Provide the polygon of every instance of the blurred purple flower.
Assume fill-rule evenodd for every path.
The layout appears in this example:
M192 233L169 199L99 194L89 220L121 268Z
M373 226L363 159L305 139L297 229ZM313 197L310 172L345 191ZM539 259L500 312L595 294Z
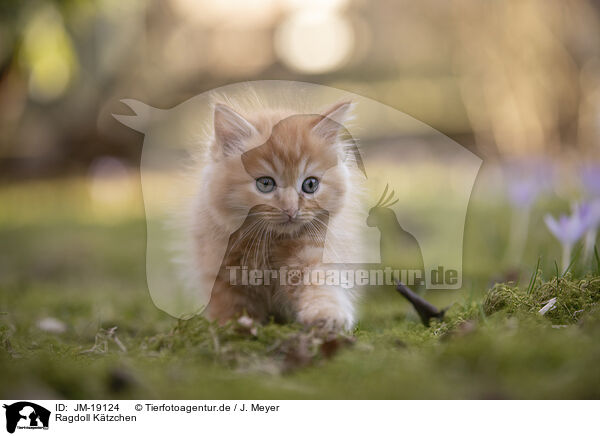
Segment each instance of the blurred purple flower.
M513 180L509 182L508 189L508 197L510 202L517 207L527 207L534 203L538 196L542 192L543 188L540 184L533 180L523 179L525 180Z
M508 243L505 256L507 262L511 262L517 264L521 261L527 239L531 210L534 203L543 192L552 188L554 177L554 166L551 161L537 157L536 158L520 159L509 161L503 164L504 185L507 191L508 200L512 206L512 217Z
M561 215L558 220L549 214L544 217L545 223L550 231L561 243L563 250L563 260L562 258L563 271L566 271L570 262L571 251L574 244L586 233L593 234L595 239L595 232L600 222L600 202L596 201L573 206L571 216ZM589 245L588 240L585 245Z
M586 231L588 229L575 212L571 216L561 215L558 220L557 220L548 213L544 218L546 224L551 233L564 245L572 245L580 239Z
M600 199L597 199L590 202L582 204L579 209L580 219L587 228L585 236L583 261L586 262L590 259L596 244L598 226L600 226Z
M574 208L574 214L577 214L581 225L585 228L585 232L592 230L596 230L600 224L600 201L596 200L596 201L582 203L582 204Z
M509 201L516 207L521 208L527 208L531 206L542 192L551 188L553 180L554 171L554 167L550 161L535 159L511 162L505 166L505 177L507 185L507 192Z
M584 189L591 195L596 197L600 197L600 165L590 165L583 168L581 174L581 178Z

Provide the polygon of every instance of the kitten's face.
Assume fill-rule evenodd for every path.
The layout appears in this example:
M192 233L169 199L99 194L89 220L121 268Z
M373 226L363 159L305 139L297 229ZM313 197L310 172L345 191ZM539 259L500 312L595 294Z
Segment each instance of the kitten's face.
M312 128L319 121L318 117L298 115L287 118L276 125L269 139L262 145L244 153L242 159L244 167L253 180L246 190L248 204L265 206L256 209L277 233L295 233L311 223L322 227L328 216L334 215L342 205L346 190L346 178L341 166L338 162L340 155L336 145L325 140L313 132Z
M220 202L222 214L235 216L251 209L250 219L262 222L266 230L282 235L293 235L305 231L312 232L325 227L328 217L334 216L342 207L349 183L347 170L341 162L341 152L337 137L340 125L328 118L318 115L295 115L284 119L274 126L270 135L261 145L246 150L247 144L239 143L232 146L221 161L222 170L214 173L219 185L227 187L221 191L222 198ZM249 143L258 132L249 125L246 139ZM231 146L232 138L221 138L221 141L230 141ZM242 163L242 169L236 164L236 159Z

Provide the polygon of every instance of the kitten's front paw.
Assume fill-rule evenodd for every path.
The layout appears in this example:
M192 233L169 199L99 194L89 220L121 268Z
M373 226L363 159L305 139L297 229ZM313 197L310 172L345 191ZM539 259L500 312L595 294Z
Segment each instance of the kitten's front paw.
M339 331L339 330L348 331L352 329L354 325L354 318L353 314L336 308L309 307L299 312L297 318L298 322L307 326L314 326L324 330Z

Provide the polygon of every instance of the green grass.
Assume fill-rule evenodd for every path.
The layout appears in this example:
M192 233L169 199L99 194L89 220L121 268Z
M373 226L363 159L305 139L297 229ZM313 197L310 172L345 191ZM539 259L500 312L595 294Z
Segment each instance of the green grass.
M361 320L352 335L326 336L292 325L241 326L235 323L220 328L198 318L187 321L177 321L154 307L145 284L145 227L139 198L132 202L127 213L108 217L95 215L81 182L61 181L42 185L17 185L0 189L0 355L0 396L15 398L307 398L600 398L600 281L593 261L588 265L577 263L565 277L555 275L554 264L560 249L540 223L543 211L562 207L553 203L541 205L534 213L524 262L516 269L499 263L506 241L508 215L505 206L473 201L466 230L464 288L460 291L430 291L426 297L440 307L452 304L444 322L433 321L429 328L422 326L405 301L392 289L379 289L366 295L361 306ZM37 322L48 317L59 319L67 328L62 334L42 331ZM544 317L537 312L551 297L557 297L557 306ZM533 275L540 255L540 273Z

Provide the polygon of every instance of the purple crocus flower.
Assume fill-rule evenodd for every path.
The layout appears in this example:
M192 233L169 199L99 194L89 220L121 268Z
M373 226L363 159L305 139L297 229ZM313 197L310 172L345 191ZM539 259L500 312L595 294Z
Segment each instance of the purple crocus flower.
M573 245L582 237L586 230L586 227L578 215L575 213L569 216L563 214L557 220L548 213L544 218L546 224L551 233L563 244Z
M596 202L592 203L588 203L573 206L571 215L561 215L558 220L548 214L544 218L546 224L551 233L560 241L563 248L563 256L562 263L564 272L570 263L571 251L574 244L586 233L597 228L600 222L600 203Z
M523 180L516 180L510 181L507 188L509 201L516 207L521 208L530 207L535 201L544 188L537 182L531 179L525 179Z
M551 188L553 179L554 170L553 166L550 162L543 160L527 160L523 161L509 163L505 168L505 176L508 198L512 205L519 208L529 208L535 201L541 193Z
M590 259L593 252L596 241L598 227L600 226L600 198L589 202L584 203L579 207L578 212L580 217L579 219L586 228L584 248L584 255L583 258L585 263Z
M585 231L596 229L600 223L600 201L596 200L598 201L587 202L575 207L574 214L576 213L580 222L583 227L585 227Z
M519 263L523 254L527 237L532 206L540 195L552 187L554 170L552 162L542 159L536 158L534 159L523 159L506 163L503 168L508 200L513 206L512 210L511 229L506 254L506 262Z
M584 188L589 195L596 197L600 197L600 165L588 165L581 170L581 180Z

